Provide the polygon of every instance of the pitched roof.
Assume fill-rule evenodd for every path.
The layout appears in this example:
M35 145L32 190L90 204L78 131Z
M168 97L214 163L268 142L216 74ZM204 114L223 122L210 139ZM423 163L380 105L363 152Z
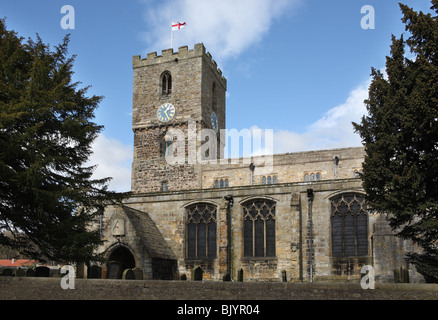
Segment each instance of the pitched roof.
M123 206L123 210L126 215L132 224L134 229L144 245L149 254L150 257L154 258L158 258L172 260L176 260L176 256L174 254L172 250L151 218L148 213L144 212L125 206Z
M8 267L20 267L24 266L33 265L37 264L39 262L37 260L21 259L14 259L10 260L4 259L5 260L0 260L0 268L1 266Z

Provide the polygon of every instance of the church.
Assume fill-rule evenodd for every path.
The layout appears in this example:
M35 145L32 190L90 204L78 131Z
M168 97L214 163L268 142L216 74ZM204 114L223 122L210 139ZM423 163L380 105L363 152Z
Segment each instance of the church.
M367 209L359 173L365 154L364 149L360 147L223 159L225 143L221 136L226 128L226 98L227 82L218 66L202 44L196 44L193 49L181 46L176 53L173 49L162 50L161 56L150 52L146 58L133 56L133 86L132 127L134 134L134 153L132 166L131 189L132 195L120 205L109 205L97 225L105 242L98 250L105 255L107 263L101 266L106 278L122 278L122 270L139 269L143 279L223 281L344 281L360 279L361 266L369 265L374 266L376 281L393 282L400 269L408 273L411 280L420 279L414 268L406 263L404 256L411 248L411 244L394 236L384 216ZM206 140L214 147L202 149ZM208 139L200 138L203 129L207 133ZM181 156L174 162L176 152Z

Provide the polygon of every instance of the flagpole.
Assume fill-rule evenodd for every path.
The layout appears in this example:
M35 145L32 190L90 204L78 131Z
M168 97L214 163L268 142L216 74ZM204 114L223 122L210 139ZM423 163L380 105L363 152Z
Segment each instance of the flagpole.
M171 23L171 39L170 48L173 49L173 27Z
M171 30L171 37L170 48L173 49L173 30Z

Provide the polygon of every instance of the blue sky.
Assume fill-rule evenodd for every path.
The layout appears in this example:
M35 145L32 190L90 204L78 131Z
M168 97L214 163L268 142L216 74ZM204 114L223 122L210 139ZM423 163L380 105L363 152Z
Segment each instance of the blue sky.
M172 20L187 22L188 27L173 33L173 46L176 51L179 46L187 45L192 49L195 43L202 42L217 62L228 81L227 100L227 129L257 128L274 130L274 149L276 153L354 146L360 146L360 138L353 133L351 122L358 121L365 112L363 101L366 97L371 67L382 69L388 54L392 34L399 36L405 31L398 4L396 0L217 0L134 0L120 1L46 0L42 1L17 0L0 2L0 17L6 17L6 26L26 38L39 34L44 42L54 46L61 42L66 33L71 33L69 52L76 55L75 80L92 86L88 93L105 96L96 114L96 122L106 127L94 146L95 153L91 161L98 164L97 175L114 177L111 187L120 191L129 190L133 137L131 126L132 96L132 56L140 54L143 58L149 52L170 48L170 25ZM64 30L59 23L65 14L60 13L62 5L70 5L74 8L75 30ZM360 9L366 5L373 6L375 14L375 29L362 29L361 21L365 15ZM405 0L413 9L429 12L430 0Z

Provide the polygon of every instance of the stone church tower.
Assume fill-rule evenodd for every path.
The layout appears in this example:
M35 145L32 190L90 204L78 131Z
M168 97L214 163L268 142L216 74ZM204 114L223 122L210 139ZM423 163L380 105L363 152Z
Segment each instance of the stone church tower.
M225 104L226 80L208 52L207 54L203 44L196 44L193 50L188 50L187 46L179 48L178 53L170 49L162 51L162 55L157 56L156 52L148 54L146 59L141 59L139 55L133 57L134 80L133 87L133 120L134 142L134 158L132 168L132 186L131 191L135 193L144 192L185 190L202 188L201 165L196 159L196 153L200 148L202 139L197 137L201 130L206 128L213 129L216 133L218 144L218 150L221 150L219 139L219 130L225 128ZM179 160L178 165L170 165L166 157L173 143L173 153L179 152ZM184 137L175 135L175 130ZM179 145L175 144L178 139Z

